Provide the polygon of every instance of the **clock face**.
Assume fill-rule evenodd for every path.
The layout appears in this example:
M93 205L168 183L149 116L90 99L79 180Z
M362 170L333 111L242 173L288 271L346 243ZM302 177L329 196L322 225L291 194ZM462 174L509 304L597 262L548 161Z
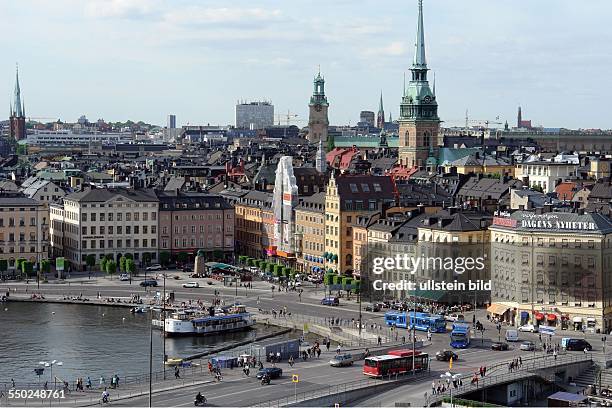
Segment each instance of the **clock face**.
M424 98L424 102L426 103L430 103L431 101L431 97L428 95L427 94Z
M322 109L322 105L320 104L316 104L315 106L315 110L318 112L320 112Z

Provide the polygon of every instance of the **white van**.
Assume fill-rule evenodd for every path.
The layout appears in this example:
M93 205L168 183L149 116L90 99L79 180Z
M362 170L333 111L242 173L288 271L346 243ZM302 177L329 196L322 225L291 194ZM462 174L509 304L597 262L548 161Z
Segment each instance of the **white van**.
M519 341L519 335L517 330L511 329L507 329L505 335L505 340L510 342L514 342Z

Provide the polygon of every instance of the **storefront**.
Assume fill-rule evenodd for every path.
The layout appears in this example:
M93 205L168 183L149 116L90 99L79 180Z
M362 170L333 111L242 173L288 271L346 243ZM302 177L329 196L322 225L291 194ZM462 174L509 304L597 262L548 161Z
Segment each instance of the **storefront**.
M583 318L577 316L572 319L573 329L578 331L582 331L583 327Z
M487 312L488 312L492 320L505 321L514 325L516 315L516 311L511 309L511 307L503 304L497 303L493 303L487 308Z

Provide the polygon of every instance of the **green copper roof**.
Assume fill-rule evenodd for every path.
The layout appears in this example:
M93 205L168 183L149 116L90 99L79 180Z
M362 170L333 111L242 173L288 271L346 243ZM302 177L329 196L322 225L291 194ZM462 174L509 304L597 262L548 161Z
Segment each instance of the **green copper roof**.
M427 67L425 51L425 43L423 21L423 13L422 0L418 0L419 9L418 20L417 33L415 45L415 53L413 61L413 67L420 69L426 69Z

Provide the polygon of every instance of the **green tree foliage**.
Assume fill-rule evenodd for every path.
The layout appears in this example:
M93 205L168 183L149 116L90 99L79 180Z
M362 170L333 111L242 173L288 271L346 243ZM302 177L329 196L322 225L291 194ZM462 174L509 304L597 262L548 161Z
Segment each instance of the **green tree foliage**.
M160 262L160 263L162 266L166 266L170 263L170 259L171 257L169 252L167 251L163 251L161 252L160 253L160 258L159 256Z
M29 277L33 275L33 266L34 266L33 262L28 261L24 260L25 261L21 262L21 269L23 274L27 277Z
M128 258L125 256L121 256L119 262L119 268L122 273L125 272L126 268L126 262Z
M136 263L131 259L127 259L125 265L125 272L126 272L132 275L135 275L137 270L136 265Z
M112 261L108 261L106 264L106 273L111 276L111 281L112 279L112 275L116 273L117 267L116 262Z
M91 254L90 254L86 256L86 264L90 269L94 267L96 263L96 259L95 255Z

